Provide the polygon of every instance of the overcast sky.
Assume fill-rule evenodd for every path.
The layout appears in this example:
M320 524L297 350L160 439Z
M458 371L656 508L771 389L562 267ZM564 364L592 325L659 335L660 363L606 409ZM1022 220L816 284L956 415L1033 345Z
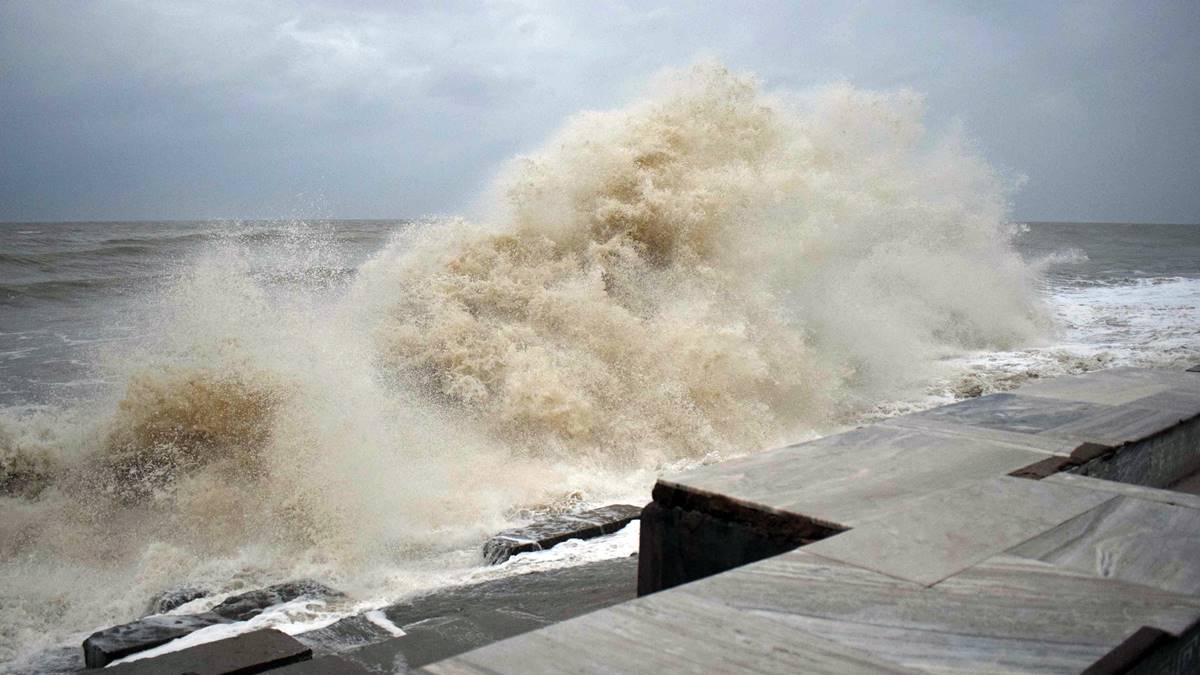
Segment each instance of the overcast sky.
M240 217L409 217L461 211L506 157L534 147L574 111L617 106L633 98L652 73L710 56L759 75L768 87L797 89L842 80L867 88L910 87L926 94L931 128L960 118L992 164L1029 179L1014 201L1020 219L1200 223L1200 2L886 2L590 3L176 0L108 1L0 0L0 221Z

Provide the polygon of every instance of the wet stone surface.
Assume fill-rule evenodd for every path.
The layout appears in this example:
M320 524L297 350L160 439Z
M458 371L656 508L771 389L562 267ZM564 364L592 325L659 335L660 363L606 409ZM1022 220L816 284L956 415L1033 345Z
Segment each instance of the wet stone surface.
M613 533L623 528L633 520L640 517L641 507L619 504L594 509L576 514L555 516L526 526L502 532L491 538L483 547L483 557L490 564L501 563L516 554L547 549L570 539L586 539Z
M291 664L309 660L312 656L311 650L299 642L278 630L266 629L243 634L230 638L203 644L151 658L132 661L107 668L104 672L116 675L158 675L168 673L185 673L197 675L247 674L263 672Z
M156 647L211 625L249 620L270 607L302 598L323 599L343 596L340 592L312 580L298 580L255 590L229 597L205 613L193 615L175 615L149 616L139 620L100 631L88 637L83 644L85 665L89 668L100 668L113 661L135 653ZM166 611L205 594L197 589L182 588L166 592L153 601L164 608L158 611ZM189 597L193 593L200 594Z
M212 613L233 621L243 621L253 618L269 607L303 598L320 599L342 597L343 594L318 582L311 580L301 580L274 585L263 589L258 589L228 598L211 609Z
M152 616L130 623L117 626L94 633L84 641L83 646L85 664L89 668L100 668L120 658L161 645L205 627L222 623L229 623L228 619L211 613L196 615L168 616Z
M206 596L210 594L208 590L197 587L184 586L163 591L150 600L147 607L147 614L162 614L173 610L189 602Z
M372 672L402 673L486 645L632 599L636 596L636 558L628 557L591 563L579 566L503 578L463 587L447 588L388 607L383 613L406 634L338 655Z

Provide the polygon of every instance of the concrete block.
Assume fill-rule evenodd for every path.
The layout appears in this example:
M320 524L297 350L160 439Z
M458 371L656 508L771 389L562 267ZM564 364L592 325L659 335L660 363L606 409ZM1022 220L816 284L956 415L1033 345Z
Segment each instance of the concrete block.
M311 649L278 630L266 629L240 635L231 638L203 644L151 658L137 660L109 667L105 672L114 675L161 675L169 673L185 673L189 675L218 675L259 673L290 664L311 659Z
M1060 524L1113 498L1111 494L1009 477L977 481L961 488L931 494L907 509L805 547L810 553L918 583L931 585Z
M792 514L838 530L852 527L893 512L915 499L934 491L951 488L971 480L1001 476L1047 457L1045 453L996 441L888 425L873 425L660 479L657 495L666 490L716 496L755 506L760 510Z

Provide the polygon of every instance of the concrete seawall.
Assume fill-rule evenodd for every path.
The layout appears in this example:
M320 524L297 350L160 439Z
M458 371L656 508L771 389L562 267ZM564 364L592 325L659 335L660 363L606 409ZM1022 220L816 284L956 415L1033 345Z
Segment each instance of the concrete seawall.
M638 579L640 598L427 666L422 672L911 672L1196 672L1200 667L1200 497L1163 488L1193 483L1200 466L1200 374L1124 368L1030 384L1013 393L991 395L661 479L642 518Z
M353 650L330 653L316 634L290 637L269 630L115 667L113 672L257 672L283 666L278 672L536 673L541 672L832 672L921 672L1200 673L1200 495L1200 373L1122 368L1030 384L1012 393L985 396L660 479L642 515L636 598L632 598L633 559L558 573L478 585L389 607L385 615L408 634ZM494 559L534 545L531 532L551 543L576 532L618 527L637 514L631 507L612 507L523 532L504 532L488 545Z

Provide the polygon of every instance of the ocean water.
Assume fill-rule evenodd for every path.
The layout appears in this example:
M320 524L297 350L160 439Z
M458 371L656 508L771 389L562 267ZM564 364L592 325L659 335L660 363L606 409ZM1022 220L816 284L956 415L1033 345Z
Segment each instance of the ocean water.
M672 78L626 108L577 115L535 152L513 160L463 217L398 221L291 221L116 223L12 223L0 225L0 662L16 662L140 615L155 592L183 584L209 586L217 599L240 588L311 576L349 593L341 604L286 608L262 620L296 631L438 586L629 554L637 533L482 567L478 547L489 534L544 513L619 501L644 502L657 475L831 432L857 423L1020 385L1024 380L1127 364L1180 369L1200 362L1200 226L1011 222L1009 185L960 136L927 133L919 95L838 86L804 93L763 92L754 80L705 65Z

